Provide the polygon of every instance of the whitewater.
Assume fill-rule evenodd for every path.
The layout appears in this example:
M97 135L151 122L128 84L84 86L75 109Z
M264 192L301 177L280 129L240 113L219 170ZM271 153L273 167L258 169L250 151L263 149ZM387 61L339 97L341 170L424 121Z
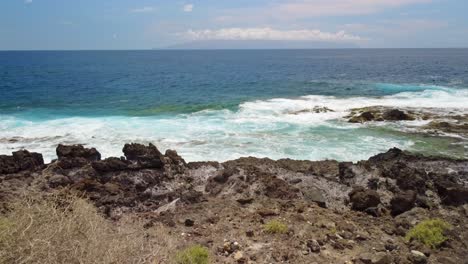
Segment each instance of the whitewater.
M0 154L8 154L15 150L26 148L31 151L43 153L45 160L50 161L57 157L53 150L59 144L82 144L95 147L102 153L103 157L122 156L122 145L129 142L152 143L163 149L175 149L188 161L212 160L223 161L245 156L267 157L274 159L286 158L312 160L332 159L358 161L393 147L435 154L449 154L457 147L462 154L467 150L467 140L453 137L430 137L423 134L407 133L407 128L427 124L430 120L403 121L390 123L351 124L344 118L351 113L351 109L369 106L409 107L430 108L434 111L463 115L468 113L468 89L451 88L439 86L413 85L411 90L386 96L372 97L342 97L318 95L310 95L293 98L279 98L242 102L236 109L204 110L198 112L167 115L145 116L54 116L47 119L15 114L0 114ZM325 107L334 111L324 112L314 112L314 107ZM403 87L387 85L389 89Z

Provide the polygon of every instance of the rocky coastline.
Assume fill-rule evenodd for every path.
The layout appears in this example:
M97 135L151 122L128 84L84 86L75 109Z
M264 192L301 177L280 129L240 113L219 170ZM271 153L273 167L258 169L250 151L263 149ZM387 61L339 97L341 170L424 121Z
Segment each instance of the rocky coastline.
M41 154L23 150L0 156L0 214L8 212L8 203L21 193L36 192L48 193L63 190L78 192L88 199L108 221L118 223L123 217L137 219L141 229L148 230L163 225L180 248L192 244L202 245L210 251L211 263L465 263L468 253L468 160L424 156L403 151L395 148L360 162L282 160L248 157L225 162L187 162L172 149L162 153L155 145L127 144L123 147L124 156L102 159L98 150L80 145L59 145L56 150L57 159L45 165ZM426 219L440 219L450 224L451 228L446 233L447 239L436 249L414 240L406 240L405 236L411 228ZM415 118L404 112L379 114L374 112L356 111L349 122L363 122L376 118ZM276 235L266 232L264 226L271 220L279 220L287 226L287 231ZM168 259L159 263L170 263Z

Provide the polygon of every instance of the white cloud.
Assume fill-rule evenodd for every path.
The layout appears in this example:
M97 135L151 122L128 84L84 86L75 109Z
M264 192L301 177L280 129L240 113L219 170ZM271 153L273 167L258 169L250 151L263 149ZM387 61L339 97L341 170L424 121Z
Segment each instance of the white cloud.
M273 5L270 10L277 15L298 17L319 16L344 15L355 15L375 13L390 8L394 8L412 4L425 3L431 2L431 0L294 0L279 4Z
M192 40L286 40L293 41L297 40L306 41L327 41L340 42L338 41L355 42L366 40L358 36L349 34L343 31L339 31L335 33L325 32L318 30L310 30L306 29L294 30L280 30L267 27L263 28L226 28L214 30L207 29L203 30L189 30L181 35Z
M183 11L186 12L192 12L194 7L194 5L192 4L187 4L183 6Z
M30 4L34 1L32 0L25 0L24 3L29 4Z
M147 13L155 11L155 9L156 8L152 7L146 6L148 7L136 8L131 10L131 12L136 13Z

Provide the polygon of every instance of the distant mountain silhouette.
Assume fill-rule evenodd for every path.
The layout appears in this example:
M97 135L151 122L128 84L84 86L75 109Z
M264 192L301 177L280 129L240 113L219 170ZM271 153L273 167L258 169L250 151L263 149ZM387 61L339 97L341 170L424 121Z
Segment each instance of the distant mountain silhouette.
M275 41L269 40L209 40L205 41L197 41L173 45L162 49L318 49L331 48L329 49L338 48L360 48L356 44L350 43L323 42L311 41L285 41L279 40Z

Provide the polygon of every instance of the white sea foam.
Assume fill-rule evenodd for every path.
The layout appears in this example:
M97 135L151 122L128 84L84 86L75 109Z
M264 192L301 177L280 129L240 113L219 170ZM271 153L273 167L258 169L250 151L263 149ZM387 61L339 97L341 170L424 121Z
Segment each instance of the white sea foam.
M432 88L426 90L402 93L377 98L363 97L340 98L331 96L310 95L294 99L281 99L261 100L242 103L237 111L221 110L206 110L190 114L177 115L171 118L151 117L128 117L122 116L87 118L83 117L72 117L41 121L28 120L9 115L0 115L0 154L8 154L12 151L22 148L43 153L47 161L55 158L55 148L58 143L72 144L79 143L96 147L105 157L122 155L121 151L123 144L128 142L153 143L162 149L175 148L186 160L215 160L222 161L243 156L253 156L274 158L317 159L361 160L391 147L410 148L415 144L414 139L393 133L385 129L370 129L358 124L351 124L340 119L350 113L350 109L377 105L401 107L432 107L442 111L455 111L461 113L468 113L468 90L458 90L441 87L437 89ZM310 110L317 106L331 108L334 112L317 113ZM418 120L412 123L418 126Z

